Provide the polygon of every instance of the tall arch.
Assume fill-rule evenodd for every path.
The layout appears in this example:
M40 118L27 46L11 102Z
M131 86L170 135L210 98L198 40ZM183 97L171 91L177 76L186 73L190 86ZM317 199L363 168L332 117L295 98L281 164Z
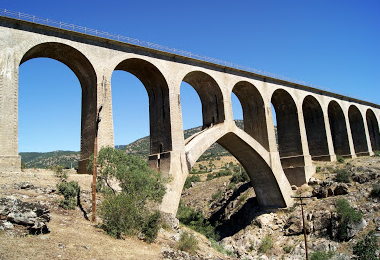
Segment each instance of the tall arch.
M322 109L317 99L309 95L305 97L302 107L306 131L309 149L310 154L314 160L320 160L329 159L329 152L327 140L326 130L324 121L324 117Z
M366 113L367 127L368 125L369 134L372 147L372 150L375 151L380 151L380 139L379 126L378 122L374 113L371 109L368 109Z
M147 92L149 98L150 132L150 164L153 168L162 169L162 159L168 156L168 152L172 151L172 140L170 115L169 92L169 88L165 78L159 70L159 69L149 62L138 58L130 58L119 63L115 68L115 70L120 70L128 72L137 77L143 84Z
M242 105L243 113L244 131L246 132L260 143L264 147L269 150L268 134L264 102L262 97L260 93L254 85L250 83L245 81L241 81L236 84L233 88L232 92L236 95Z
M281 157L291 157L296 156L303 155L301 139L297 108L295 103L293 99L290 94L286 91L282 89L278 89L273 93L271 101L276 112L278 141L279 151Z
M364 154L368 154L368 148L365 131L363 118L359 110L356 106L352 105L349 108L348 115L350 124L351 132L353 140L356 155Z
M21 60L20 65L28 60L41 57L54 59L61 62L70 68L78 78L82 89L81 129L81 154L78 166L78 173L84 173L88 171L86 170L89 156L94 152L94 142L96 131L97 92L97 79L95 71L89 60L78 50L68 45L54 42L47 42L36 45L26 52Z
M291 204L290 198L291 192L290 185L280 167L271 168L269 164L271 160L268 151L263 147L254 139L244 131L236 127L234 131L227 131L222 126L218 126L206 130L194 138L187 144L185 148L188 165L188 169L192 167L196 161L214 142L218 143L231 153L240 163L249 175L252 185L255 190L259 204L263 206L276 207L285 207Z
M334 149L336 155L347 156L351 156L347 130L345 118L343 111L339 104L335 101L331 101L328 106L328 114L330 126L331 133L333 141Z
M215 80L209 75L203 72L199 71L194 71L189 73L184 77L183 81L191 85L196 91L201 101L202 105L203 128L206 128L212 125L218 124L224 122L225 118L223 96L219 86Z

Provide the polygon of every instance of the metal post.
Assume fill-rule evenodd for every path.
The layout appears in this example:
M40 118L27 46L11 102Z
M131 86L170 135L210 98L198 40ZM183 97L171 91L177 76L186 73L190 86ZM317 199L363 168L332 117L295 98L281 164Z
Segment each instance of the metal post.
M92 195L92 222L95 222L96 220L96 190L97 170L97 145L98 129L99 121L100 123L101 119L99 116L100 112L102 109L103 105L101 105L98 111L96 121L95 137L94 144L94 151L93 170L93 176Z
M290 197L300 199L301 208L302 218L303 227L304 235L305 248L306 256L306 260L309 260L308 254L307 239L306 229L305 222L303 207L304 203L303 205L302 199L312 198L310 197L312 196L292 196Z

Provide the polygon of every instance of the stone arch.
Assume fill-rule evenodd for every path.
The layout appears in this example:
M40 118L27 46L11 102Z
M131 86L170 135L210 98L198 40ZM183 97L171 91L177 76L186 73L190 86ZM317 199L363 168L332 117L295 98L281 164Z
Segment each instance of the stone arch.
M157 67L151 63L145 60L137 58L129 58L119 63L115 68L115 70L120 70L128 72L137 77L143 84L147 92L149 99L150 130L150 155L161 154L172 151L172 141L170 117L169 92L169 88L166 80L163 75ZM160 167L160 157L154 156L149 159L158 163L155 167Z
M204 72L198 71L192 71L185 76L182 81L183 81L191 85L196 91L201 101L202 105L203 124L203 128L204 128L224 122L225 119L223 95L219 86L214 78Z
M351 155L350 151L350 147L349 143L347 130L345 117L342 109L339 104L335 101L331 101L328 106L328 114L330 126L334 149L336 155L347 156Z
M44 43L41 43L30 48L23 56L20 62L20 65L30 59L43 57L53 59L63 63L71 69L77 77L80 83L82 90L81 128L81 154L78 169L78 173L84 173L88 171L86 170L89 156L94 153L94 143L96 132L97 95L97 78L95 70L89 60L78 50L68 45L55 42L48 42Z
M291 203L290 196L291 192L290 185L284 173L280 167L272 169L270 166L271 159L268 151L259 143L244 131L236 127L234 131L226 131L221 125L213 128L208 129L197 136L188 143L185 148L189 169L196 161L213 143L217 142L232 154L242 165L248 174L257 197L258 203L263 206L272 207L288 207Z
M240 81L233 87L232 92L236 95L240 102L243 110L244 131L246 132L260 143L264 147L269 150L268 134L267 130L267 126L264 102L262 96L256 87L252 84L246 81Z
M355 105L351 105L349 108L348 114L351 131L355 152L358 155L365 153L363 154L368 154L368 148L365 131L363 118L359 110Z
M370 139L373 152L374 151L380 151L380 140L379 125L374 112L370 109L367 109L366 116L367 123L369 134Z
M271 100L276 113L278 142L280 157L291 157L296 156L303 155L301 139L299 124L297 107L291 95L286 91L282 89L277 89L273 94Z
M329 159L329 152L327 140L326 130L324 120L324 115L321 107L318 101L315 97L309 95L304 98L302 106L305 125L308 143L310 155L316 160L324 160Z

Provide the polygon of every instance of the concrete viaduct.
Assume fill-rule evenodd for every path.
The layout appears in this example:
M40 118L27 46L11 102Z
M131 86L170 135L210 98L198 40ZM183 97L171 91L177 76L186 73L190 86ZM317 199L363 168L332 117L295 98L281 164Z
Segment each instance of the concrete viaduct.
M337 155L351 158L362 155L372 155L373 151L380 150L379 120L380 116L380 106L367 102L299 84L175 54L59 28L0 16L0 171L20 171L20 157L18 153L18 87L19 65L33 58L45 57L57 60L68 66L79 79L82 90L81 129L81 159L79 163L79 172L84 172L88 157L93 153L97 110L103 104L98 134L99 147L114 146L111 86L112 71L121 70L134 74L144 85L149 97L150 127L150 148L149 165L171 178L160 210L172 214L176 213L184 183L190 169L208 147L217 142L234 155L246 170L257 195L258 202L263 206L284 207L291 205L291 185L303 185L315 171L313 160L335 161ZM184 81L191 85L199 95L202 104L203 130L184 141L180 97L180 84ZM232 117L231 93L236 94L242 106L244 121L244 130L237 128ZM277 146L271 104L276 112L278 139Z

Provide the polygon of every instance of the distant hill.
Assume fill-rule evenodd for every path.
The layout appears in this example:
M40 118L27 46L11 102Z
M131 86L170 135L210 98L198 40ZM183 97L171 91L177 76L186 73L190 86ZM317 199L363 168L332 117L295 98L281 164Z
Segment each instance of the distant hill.
M55 151L51 152L42 153L34 152L25 152L19 153L21 157L23 163L25 163L26 168L49 168L55 165L61 165L68 168L72 167L77 168L80 157L80 153L76 151ZM120 149L125 151L129 154L133 154L142 157L147 158L149 154L150 144L150 139L148 135L131 143L127 145L115 145L115 149ZM230 153L217 143L215 143L200 157L199 161L210 159L208 158L230 155ZM184 137L185 139L198 132L202 130L201 126L193 128L184 131ZM243 120L235 120L238 127L243 129Z

